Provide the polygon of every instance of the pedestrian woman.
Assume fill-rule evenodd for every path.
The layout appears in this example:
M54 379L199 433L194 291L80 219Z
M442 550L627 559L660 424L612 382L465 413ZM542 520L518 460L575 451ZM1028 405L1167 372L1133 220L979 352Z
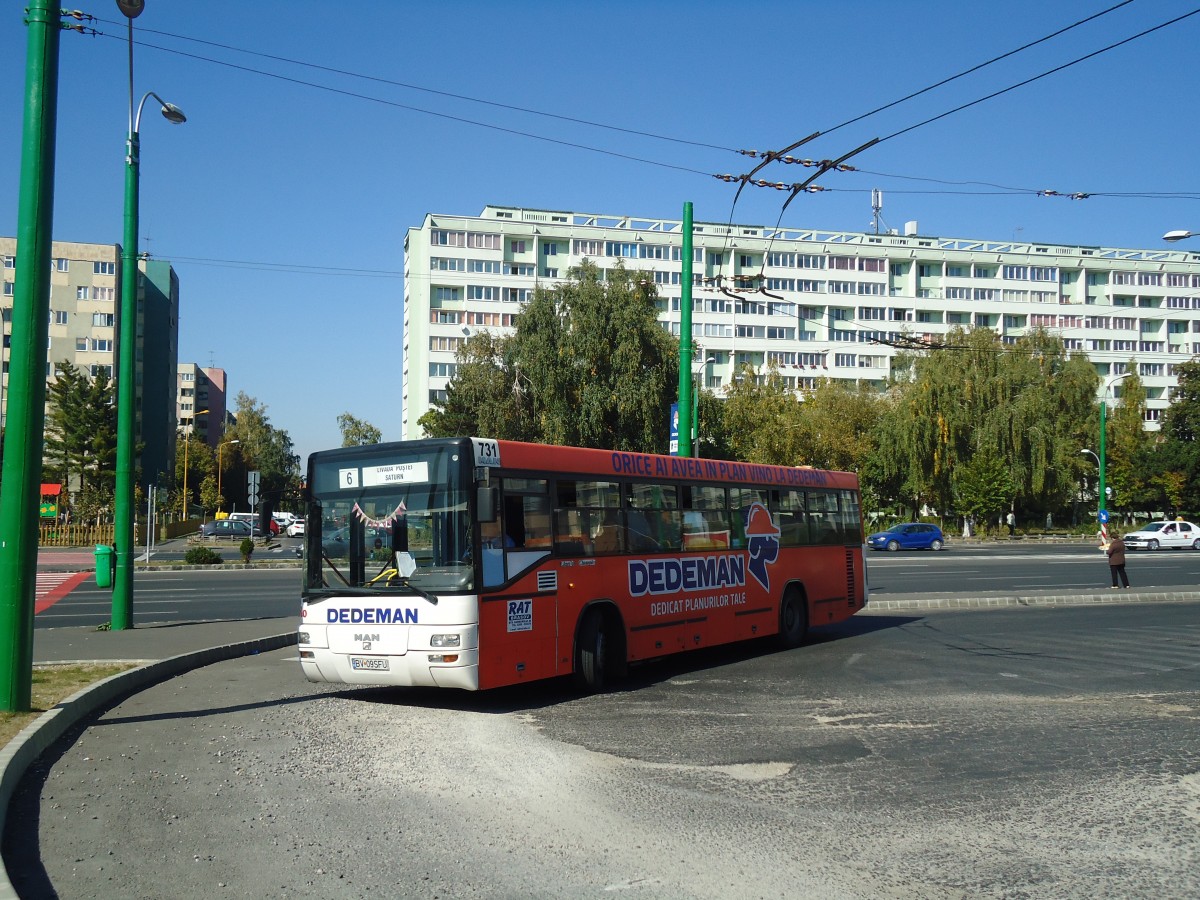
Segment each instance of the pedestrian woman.
M1129 589L1129 581L1125 570L1126 558L1126 550L1124 542L1119 531L1114 530L1111 534L1111 539L1106 550L1110 568L1112 584L1112 589L1118 589L1118 576L1124 589Z

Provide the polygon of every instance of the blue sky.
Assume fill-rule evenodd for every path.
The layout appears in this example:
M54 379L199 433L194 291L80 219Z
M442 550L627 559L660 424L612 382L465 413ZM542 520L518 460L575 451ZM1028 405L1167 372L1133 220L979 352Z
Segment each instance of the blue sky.
M1116 4L1117 0L1081 3L845 2L544 2L466 3L148 0L135 30L135 93L152 90L186 111L188 124L169 126L150 102L142 118L141 249L173 262L181 281L180 360L227 369L231 395L243 390L265 406L274 426L288 430L300 455L338 444L337 415L347 411L400 438L403 234L430 212L477 214L487 203L676 219L690 199L698 221L728 221L735 188L709 176L748 171L755 163L730 149L775 149L848 120ZM797 197L783 217L783 225L863 232L871 227L870 190L884 190L883 223L896 229L913 219L931 236L1157 248L1169 228L1200 229L1200 208L1193 198L1039 197L1033 191L1200 194L1196 165L1199 14L1070 68L894 138L896 132L1196 9L1190 2L1136 1L1027 51L810 143L796 155L833 159L875 137L888 138L852 161L866 172L825 175L819 183L834 190ZM122 230L123 162L128 100L125 24L112 0L97 0L84 9L104 36L62 34L54 227L55 240L118 243ZM0 102L9 113L0 148L0 233L15 235L25 71L24 4L9 2L0 29ZM747 187L731 214L737 222L774 225L785 194ZM601 128L456 98L448 93L617 127ZM802 181L811 170L774 164L758 176L786 182ZM998 195L995 188L947 183L971 181L1027 190Z

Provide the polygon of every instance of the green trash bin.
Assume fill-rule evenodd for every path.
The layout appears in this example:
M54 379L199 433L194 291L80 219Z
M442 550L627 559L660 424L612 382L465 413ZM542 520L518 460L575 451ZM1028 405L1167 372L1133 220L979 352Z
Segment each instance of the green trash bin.
M96 545L94 553L95 561L95 572L97 585L101 588L110 588L112 584L113 562L113 547L106 545Z

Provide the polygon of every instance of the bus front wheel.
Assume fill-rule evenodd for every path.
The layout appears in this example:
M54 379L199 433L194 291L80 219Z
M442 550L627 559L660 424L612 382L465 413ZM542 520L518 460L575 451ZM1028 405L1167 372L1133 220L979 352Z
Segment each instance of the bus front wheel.
M781 646L786 649L798 647L803 643L807 629L807 609L803 594L795 588L789 588L785 593L781 604L780 617L780 629L778 639Z
M575 652L574 681L579 687L592 692L600 692L605 688L608 663L609 639L603 618L600 612L594 610L587 613L580 629Z

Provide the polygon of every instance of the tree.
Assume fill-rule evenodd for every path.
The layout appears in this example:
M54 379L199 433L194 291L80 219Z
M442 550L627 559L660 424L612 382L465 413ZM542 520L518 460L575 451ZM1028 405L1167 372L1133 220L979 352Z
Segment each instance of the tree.
M186 481L187 495L186 502L189 507L196 502L197 496L205 508L215 508L206 501L203 494L202 486L205 479L211 477L215 479L216 465L216 451L194 435L181 435L177 435L175 458L175 483L179 491L183 490ZM174 507L177 511L184 505L181 496L175 499Z
M342 447L360 446L380 443L382 438L381 431L370 423L359 419L348 412L345 412L337 417L338 426L342 434Z
M436 403L420 418L419 423L427 435L433 437L449 437L473 435L486 435L500 439L535 440L535 434L532 422L524 421L514 391L515 375L506 361L507 348L512 339L489 332L476 332L461 345L456 355L456 372L447 387L446 400Z
M1071 498L1082 469L1078 453L1093 417L1097 376L1086 356L1066 352L1060 340L1038 329L1009 346L988 328L950 330L942 348L900 357L889 391L890 400L880 421L878 453L874 462L882 482L896 486L915 509L926 501L945 511L954 507L954 469L980 451L990 452L1007 467L1014 484L1016 501L1028 510L1057 509Z
M1176 511L1200 511L1200 362L1191 360L1177 366L1178 384L1173 394L1171 404L1163 415L1159 443L1149 452L1143 455L1139 464L1149 476L1148 480L1156 496L1150 505Z
M1110 506L1126 510L1142 508L1152 501L1155 492L1141 463L1151 448L1152 440L1144 428L1146 397L1145 389L1136 372L1136 362L1130 359L1126 370L1134 374L1120 382L1120 398L1107 415L1106 468L1107 481L1114 494Z
M801 437L797 429L801 426L801 402L774 365L764 373L747 363L726 390L723 424L726 441L733 458L754 463L781 465L796 465L801 463Z
M953 478L958 511L968 515L985 519L999 513L1008 508L1014 496L1016 486L1005 463L992 451L985 450L974 454L970 460L956 468Z
M235 439L239 441L234 454L223 454L223 461L230 465L223 476L222 490L233 502L246 501L246 472L257 470L260 474L259 498L272 494L278 495L295 490L299 479L300 459L292 450L292 442L287 431L272 427L265 407L243 391L236 396L236 422L226 433L227 443Z
M94 378L90 378L65 359L57 367L59 375L47 387L48 410L46 426L45 453L46 466L52 477L81 495L88 490L90 503L97 511L106 506L105 497L111 497L115 478L116 416L113 389L106 370L102 366Z
M571 272L571 281L549 290L538 288L517 319L516 332L507 338L481 334L471 337L459 351L457 371L448 387L446 401L436 404L420 421L428 435L476 434L549 443L650 452L666 452L668 440L667 414L678 384L677 344L657 324L656 292L652 281L619 268L603 271L587 261Z

